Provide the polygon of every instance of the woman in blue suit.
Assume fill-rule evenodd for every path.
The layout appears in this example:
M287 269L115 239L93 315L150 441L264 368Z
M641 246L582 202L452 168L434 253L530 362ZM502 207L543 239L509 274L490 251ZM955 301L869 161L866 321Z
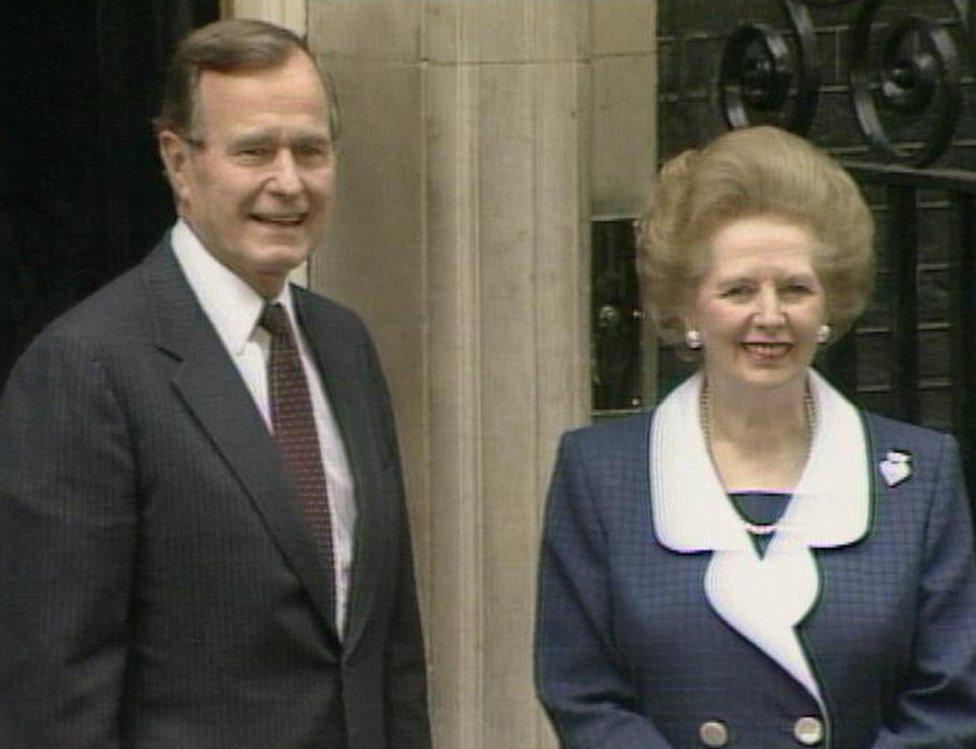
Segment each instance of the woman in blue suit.
M873 275L872 218L855 184L835 162L802 139L772 127L727 132L703 150L686 152L665 165L642 222L639 264L647 307L661 334L701 358L700 371L670 394L653 413L582 429L563 437L550 491L541 554L536 640L537 690L565 747L603 749L683 749L727 746L754 749L819 746L835 749L959 749L976 747L976 578L971 519L952 437L859 411L809 366L817 348L846 332L865 305Z

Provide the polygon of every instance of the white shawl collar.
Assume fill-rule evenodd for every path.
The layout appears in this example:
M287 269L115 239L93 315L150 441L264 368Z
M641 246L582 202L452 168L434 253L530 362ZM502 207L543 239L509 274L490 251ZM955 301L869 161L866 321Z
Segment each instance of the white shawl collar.
M678 387L655 411L651 429L650 460L651 495L655 535L662 545L678 553L714 552L705 577L705 594L711 606L722 619L774 659L824 707L818 684L794 629L814 606L820 591L819 569L810 549L836 547L855 543L867 533L871 512L870 465L866 435L858 411L811 369L808 377L818 416L809 459L775 535L761 559L731 503L713 467L700 425L699 398L703 376L697 374Z

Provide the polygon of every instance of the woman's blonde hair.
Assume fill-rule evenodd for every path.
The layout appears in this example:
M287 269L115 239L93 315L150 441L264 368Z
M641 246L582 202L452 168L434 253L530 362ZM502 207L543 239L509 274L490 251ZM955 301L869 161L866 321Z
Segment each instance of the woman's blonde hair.
M689 293L708 270L711 251L709 242L719 229L735 220L753 217L768 217L805 228L815 238L813 265L826 294L827 321L833 329L832 340L846 332L865 308L874 278L873 219L861 193L851 177L831 157L802 138L771 126L760 126L727 132L700 150L687 150L665 163L653 188L639 228L637 262L645 310L655 322L662 339L675 344L685 333L681 317Z

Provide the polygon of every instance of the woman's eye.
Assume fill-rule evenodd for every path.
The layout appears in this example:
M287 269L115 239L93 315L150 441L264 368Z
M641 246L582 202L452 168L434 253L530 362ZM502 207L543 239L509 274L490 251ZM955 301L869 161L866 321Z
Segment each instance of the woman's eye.
M811 293L810 287L804 284L791 284L784 288L784 293L791 296L803 296Z
M747 296L751 290L748 286L742 285L738 285L725 289L722 293L722 297L727 298L739 298Z

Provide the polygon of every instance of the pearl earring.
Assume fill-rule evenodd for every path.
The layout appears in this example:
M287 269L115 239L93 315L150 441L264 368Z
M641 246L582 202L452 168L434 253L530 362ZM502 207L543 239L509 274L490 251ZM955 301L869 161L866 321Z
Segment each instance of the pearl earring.
M685 336L685 342L687 347L692 350L701 349L702 343L700 332L696 329L693 328L686 331Z
M832 331L830 325L826 324L822 324L818 330L817 336L817 340L819 344L824 344L828 342L830 338Z

